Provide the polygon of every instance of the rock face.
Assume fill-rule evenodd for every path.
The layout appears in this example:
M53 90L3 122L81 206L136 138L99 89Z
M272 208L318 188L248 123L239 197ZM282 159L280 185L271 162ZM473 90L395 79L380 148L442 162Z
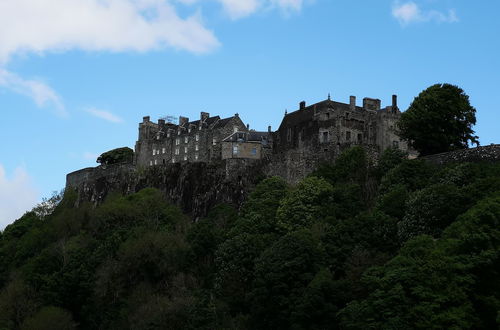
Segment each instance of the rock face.
M132 164L120 164L84 169L68 174L66 188L76 190L78 194L77 205L87 201L96 205L103 201L110 193L130 194L147 187L153 187L161 190L171 202L177 205L185 212L196 218L206 215L209 209L220 203L227 203L239 208L244 200L247 194L263 176L262 169L262 163L258 161L231 159L214 163L198 163L171 164L149 167L136 167Z

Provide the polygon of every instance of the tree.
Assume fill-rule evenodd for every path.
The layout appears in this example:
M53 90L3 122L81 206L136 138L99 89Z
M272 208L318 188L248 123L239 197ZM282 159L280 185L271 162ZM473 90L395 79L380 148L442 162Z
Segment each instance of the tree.
M479 141L472 127L476 122L476 109L469 102L469 98L460 87L449 84L436 84L421 92L413 101L407 111L402 114L398 124L399 135L405 140L422 155L426 155L467 148L469 143L478 145Z
M125 162L131 162L133 159L133 154L134 154L133 150L127 147L123 147L121 148L117 148L106 152L102 154L97 158L96 162L104 165L108 165L113 164Z

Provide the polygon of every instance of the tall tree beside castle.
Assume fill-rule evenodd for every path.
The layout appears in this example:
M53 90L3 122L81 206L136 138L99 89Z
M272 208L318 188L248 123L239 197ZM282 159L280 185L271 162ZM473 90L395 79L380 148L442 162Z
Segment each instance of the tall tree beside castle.
M422 155L426 155L455 150L468 148L469 144L479 144L478 138L475 133L472 127L476 122L476 109L469 103L469 98L462 89L457 86L449 84L435 84L420 93L414 100L407 111L402 114L398 126L400 136L408 141L410 145Z

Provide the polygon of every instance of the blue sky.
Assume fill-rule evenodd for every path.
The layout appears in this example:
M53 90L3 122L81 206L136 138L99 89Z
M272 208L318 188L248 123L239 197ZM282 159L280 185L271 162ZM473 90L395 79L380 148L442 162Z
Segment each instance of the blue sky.
M478 122L475 128L482 144L500 143L498 104L500 81L500 23L496 16L500 9L500 2L493 0L472 1L456 0L188 0L0 0L0 152L0 229L54 191L64 187L66 173L96 164L95 159L100 153L116 147L135 145L138 124L146 114L155 119L167 115L185 115L195 120L203 110L222 117L238 113L253 129L264 130L270 125L277 129L285 110L295 110L301 100L311 103L324 100L330 92L334 100L348 102L349 96L381 98L383 105L388 105L392 94L398 94L400 109L406 109L418 92L435 83L445 82L456 84L463 88L476 108Z

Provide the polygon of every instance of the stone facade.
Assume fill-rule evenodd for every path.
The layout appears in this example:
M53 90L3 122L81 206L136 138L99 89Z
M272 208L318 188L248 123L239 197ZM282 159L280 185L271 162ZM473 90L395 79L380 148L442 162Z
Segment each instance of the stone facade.
M343 150L355 145L363 146L370 155L376 155L387 148L394 147L409 152L407 144L398 137L395 131L395 125L401 114L397 105L397 95L392 97L392 105L381 109L381 100L368 98L364 98L362 107L356 105L356 97L351 96L349 104L338 102L328 99L307 107L304 101L299 104L299 109L290 113L286 113L278 130L274 133L273 150L273 155L268 172L277 175L284 176L288 181L293 183L298 181L313 171L322 162L334 161Z
M268 132L249 131L245 132L236 132L231 135L222 141L222 159L259 159L266 158L266 155L270 155L272 144L272 136L270 128Z
M222 159L222 148L221 144L222 140L237 131L247 132L248 130L237 114L232 117L222 119L218 116L210 117L208 113L202 112L200 116L200 120L190 122L188 118L184 117L179 117L179 124L168 123L161 119L156 123L151 122L149 116L143 118L143 122L139 124L139 136L135 146L135 164L139 166L147 166L186 162L209 162Z

